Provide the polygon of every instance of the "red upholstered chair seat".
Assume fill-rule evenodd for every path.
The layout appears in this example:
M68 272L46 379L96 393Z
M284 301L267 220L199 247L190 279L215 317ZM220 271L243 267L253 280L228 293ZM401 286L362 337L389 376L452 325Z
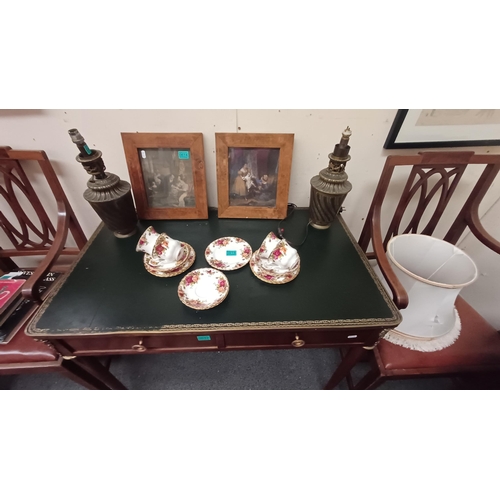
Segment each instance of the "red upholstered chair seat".
M57 361L59 357L58 353L51 347L42 342L35 341L34 339L25 335L23 326L16 334L8 344L0 344L0 364L26 363L43 362Z
M442 366L444 372L449 373L455 367L461 372L466 366L471 370L475 367L480 367L484 370L488 364L493 369L500 369L500 334L463 299L458 297L456 304L462 324L461 334L454 344L442 350L434 352L420 352L401 347L384 340L379 343L377 350L381 365L388 371L413 369L420 370L424 373L426 369L432 369L433 373Z

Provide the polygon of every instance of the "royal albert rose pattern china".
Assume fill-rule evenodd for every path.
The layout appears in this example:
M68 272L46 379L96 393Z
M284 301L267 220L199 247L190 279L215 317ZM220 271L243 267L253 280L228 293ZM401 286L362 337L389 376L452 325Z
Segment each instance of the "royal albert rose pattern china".
M229 290L229 283L226 276L218 270L211 268L202 268L189 272L180 282L178 288L178 296L182 303L193 309L200 310L204 310L212 308L220 304L227 297Z
M267 259L262 258L260 259L262 267L278 273L283 272L287 272L294 268L298 261L299 257L297 250L292 247L286 240L282 239L270 253Z
M275 234L271 232L266 237L258 250L254 252L250 260L250 267L253 274L262 281L272 284L284 284L289 282L296 278L300 271L300 258L298 253L286 240L278 238Z
M209 265L217 269L227 271L239 269L248 263L252 255L252 249L246 241L237 237L223 237L215 240L205 249L205 257Z
M196 254L193 248L188 244L182 241L181 246L181 251L179 255L179 260L173 263L164 263L153 258L147 254L144 255L144 266L148 272L158 277L168 278L169 277L173 277L183 273L189 269L193 264L196 258Z
M298 260L294 266L290 270L284 271L276 272L263 268L261 264L262 260L258 257L258 251L255 251L250 260L250 267L253 274L259 279L270 284L285 284L295 279L298 275L300 271L300 260Z
M271 252L276 246L280 240L274 233L275 232L270 232L266 237L261 245L258 250L258 256L264 258L268 258Z
M143 252L151 255L156 241L159 235L153 227L149 226L144 232L141 236L136 247L136 252Z
M160 234L150 225L141 236L136 247L136 252L144 252L144 256L143 260L145 269L151 274L158 277L171 277L176 276L186 271L193 265L196 255L194 250L189 244L170 238L167 234L163 233Z
M158 237L151 253L152 257L157 260L164 262L166 264L174 264L180 260L182 260L181 256L183 252L183 247L181 242L170 237L164 233L161 233ZM185 246L184 248L184 254L185 252Z

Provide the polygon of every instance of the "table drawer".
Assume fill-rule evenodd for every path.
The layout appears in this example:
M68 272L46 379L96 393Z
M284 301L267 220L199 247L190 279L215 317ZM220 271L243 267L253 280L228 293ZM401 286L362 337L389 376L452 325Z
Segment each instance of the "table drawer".
M217 349L216 339L214 335L196 335L180 335L128 336L90 337L68 339L64 341L76 355L91 354L126 354L136 352L157 352L173 350L213 350Z
M111 335L104 337L86 337L66 339L63 341L75 355L94 355L142 353L147 352L192 351L235 349L246 349L320 347L339 346L360 343L372 346L378 338L378 331L345 329L333 331L328 330L306 331L242 331L204 334L174 335L170 334L160 335L133 335L125 336Z
M355 331L347 330L331 331L324 330L296 332L285 332L276 330L272 331L236 332L224 333L226 348L237 348L252 347L256 348L271 347L281 347L330 346L343 345L355 343L374 343L378 337L378 332L370 331Z

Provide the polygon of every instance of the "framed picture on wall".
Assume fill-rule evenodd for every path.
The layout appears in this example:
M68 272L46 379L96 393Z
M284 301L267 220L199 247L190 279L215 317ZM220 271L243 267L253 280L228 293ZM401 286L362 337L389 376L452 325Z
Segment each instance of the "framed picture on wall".
M238 218L278 219L286 217L290 179L294 134L216 133L216 152L218 199L218 217L223 218Z
M122 139L138 215L141 219L208 219L208 213L203 142L203 134L197 133L121 133Z
M433 148L441 147L486 146L500 145L500 110L490 109L417 109L413 110L405 109L399 109L384 145L384 149Z

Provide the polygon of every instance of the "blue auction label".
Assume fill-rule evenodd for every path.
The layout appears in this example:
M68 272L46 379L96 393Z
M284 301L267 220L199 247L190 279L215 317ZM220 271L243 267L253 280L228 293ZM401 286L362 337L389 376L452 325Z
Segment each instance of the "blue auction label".
M237 251L235 250L226 250L226 256L235 256L237 255Z
M184 159L186 160L190 158L190 154L189 151L178 151L178 158L180 159Z
M207 341L211 340L211 337L207 335L205 336L197 336L197 340L200 341Z

